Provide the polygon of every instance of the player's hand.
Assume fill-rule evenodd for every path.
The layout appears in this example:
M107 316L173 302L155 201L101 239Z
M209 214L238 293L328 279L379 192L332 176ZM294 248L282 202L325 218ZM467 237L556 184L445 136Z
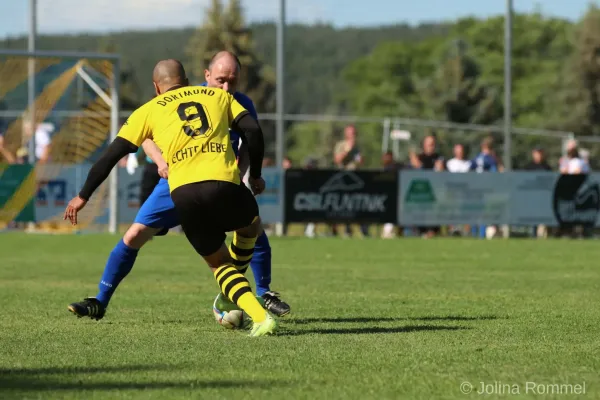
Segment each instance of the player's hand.
M158 173L160 177L164 179L168 179L168 164L164 163L164 164L158 166Z
M69 202L66 208L63 219L65 220L69 219L73 226L77 225L77 213L84 208L87 203L87 201L83 199L78 196L76 196Z
M265 183L264 179L262 177L258 178L249 177L248 180L249 185L254 195L258 195L262 193L265 189L266 184Z

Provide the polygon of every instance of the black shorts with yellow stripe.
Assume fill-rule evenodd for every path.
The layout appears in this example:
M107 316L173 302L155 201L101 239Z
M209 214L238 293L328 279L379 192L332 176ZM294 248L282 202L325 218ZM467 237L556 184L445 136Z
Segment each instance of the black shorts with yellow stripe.
M256 200L250 190L242 183L238 184L221 181L202 181L181 186L175 189L171 194L182 228L189 242L200 255L207 256L216 252L226 240L226 233L240 229L250 225L259 214L259 209Z

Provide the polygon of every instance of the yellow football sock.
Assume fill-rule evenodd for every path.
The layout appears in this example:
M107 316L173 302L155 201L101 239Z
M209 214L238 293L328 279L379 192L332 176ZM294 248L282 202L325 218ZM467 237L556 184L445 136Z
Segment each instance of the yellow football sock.
M254 322L261 323L266 319L266 311L257 300L252 291L248 281L233 265L227 264L218 268L214 271L214 275L221 290L224 295L248 314Z
M254 237L250 238L241 236L234 232L233 239L229 246L229 250L230 254L233 259L233 263L236 268L243 274L247 271L249 265L252 259L257 238L258 237Z

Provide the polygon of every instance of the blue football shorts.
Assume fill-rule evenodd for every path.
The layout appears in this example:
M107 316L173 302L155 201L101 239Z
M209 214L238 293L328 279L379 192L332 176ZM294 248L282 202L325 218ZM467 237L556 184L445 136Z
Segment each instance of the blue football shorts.
M170 229L180 225L174 204L171 198L169 186L167 180L161 178L151 194L143 204L139 210L134 221L135 223L139 223L152 228L161 228L161 231L156 234L158 236L166 235Z

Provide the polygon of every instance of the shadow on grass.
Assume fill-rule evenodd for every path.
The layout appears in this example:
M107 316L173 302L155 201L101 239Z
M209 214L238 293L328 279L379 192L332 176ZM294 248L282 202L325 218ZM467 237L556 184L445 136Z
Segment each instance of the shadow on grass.
M482 316L435 316L413 317L348 317L326 318L315 318L311 317L307 318L289 319L284 322L294 324L325 323L358 323L381 322L408 321L468 321L491 320L499 319L495 316L486 315Z
M20 369L0 368L0 389L5 390L34 391L56 391L61 390L68 391L91 390L144 390L177 388L186 389L219 388L268 388L282 383L258 380L199 380L171 381L162 379L146 382L123 382L121 373L141 371L160 370L173 370L177 366L128 365L130 366L84 367L64 367ZM88 380L87 376L78 377L77 374L89 375L99 373L118 373L120 379L113 381L106 378L102 380ZM136 380L134 375L131 379Z
M124 365L120 366L110 366L88 367L58 367L36 368L13 368L15 369L0 368L0 376L4 378L11 375L15 376L19 375L23 376L42 375L47 375L64 374L64 375L73 374L113 373L135 371L165 370L176 368L172 365Z
M390 333L406 333L424 331L444 331L466 330L472 328L456 326L424 325L408 325L410 326L394 327L372 327L350 328L326 328L291 331L282 331L277 333L278 336L293 336L313 334L367 334Z

